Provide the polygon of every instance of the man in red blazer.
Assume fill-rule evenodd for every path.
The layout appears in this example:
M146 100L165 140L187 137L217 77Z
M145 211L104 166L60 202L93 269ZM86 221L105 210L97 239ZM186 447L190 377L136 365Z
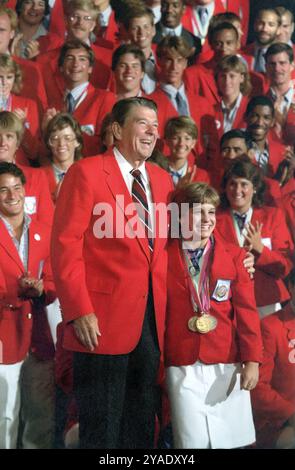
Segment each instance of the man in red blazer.
M287 148L276 138L272 128L274 126L275 118L275 112L273 103L271 99L265 96L256 96L249 101L245 115L245 120L247 124L247 130L253 142L253 149L256 161L261 169L264 175L273 178L281 162L285 159Z
M16 448L20 402L20 375L24 361L31 347L31 339L34 328L36 306L52 302L55 297L49 261L50 228L42 223L32 221L24 212L25 192L24 188L25 178L21 170L12 163L0 162L0 270L3 275L0 279L0 290L1 294L0 307L0 339L1 353L0 376L0 448ZM43 408L41 395L44 393L39 389L39 407ZM47 318L42 317L43 321Z
M66 42L60 52L59 61L59 65L63 80L58 82L58 87L52 90L53 92L49 101L50 109L47 110L45 117L45 122L59 111L67 111L71 113L80 124L83 134L83 155L88 156L95 155L99 147L101 123L106 114L111 111L112 107L116 100L116 96L111 92L104 90L95 89L89 82L89 78L93 68L94 62L94 56L93 52L89 46L79 40L74 40Z
M280 311L262 320L261 324L264 347L264 354L262 363L260 367L260 377L257 387L252 392L252 401L257 434L257 447L262 448L295 449L295 443L295 330L295 271L290 274L290 291L293 299Z
M112 117L115 146L113 152L77 162L70 169L64 179L57 203L52 238L52 258L54 275L63 312L64 332L64 348L74 351L74 391L79 410L81 448L153 448L155 416L157 400L156 380L163 343L166 302L166 282L167 260L166 256L167 218L159 219L153 209L153 203L160 203L165 209L172 186L171 178L165 171L154 165L145 164L145 160L152 154L158 134L158 123L155 103L148 99L137 97L118 101L112 111ZM153 242L145 235L141 221L137 217L132 197L136 192L152 222ZM141 180L138 184L132 174L137 168L142 174ZM142 189L140 196L134 187L139 184ZM159 220L162 225L160 234L156 229ZM101 218L102 212L107 211L107 218Z

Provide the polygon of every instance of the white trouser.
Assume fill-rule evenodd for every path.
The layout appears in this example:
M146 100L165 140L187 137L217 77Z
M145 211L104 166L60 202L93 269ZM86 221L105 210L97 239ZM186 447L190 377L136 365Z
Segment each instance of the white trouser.
M17 444L18 427L19 421L20 399L20 375L23 361L13 364L0 364L0 449L15 449Z

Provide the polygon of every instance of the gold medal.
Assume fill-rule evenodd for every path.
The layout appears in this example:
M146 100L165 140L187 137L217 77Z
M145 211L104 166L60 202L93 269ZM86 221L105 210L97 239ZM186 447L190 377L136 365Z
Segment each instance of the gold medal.
M188 321L188 326L189 330L193 332L197 332L198 331L197 328L196 324L198 319L198 317L196 316L191 317Z
M200 317L197 318L196 323L196 328L199 333L204 334L205 334L215 329L217 325L217 321L216 318L211 315L205 313Z

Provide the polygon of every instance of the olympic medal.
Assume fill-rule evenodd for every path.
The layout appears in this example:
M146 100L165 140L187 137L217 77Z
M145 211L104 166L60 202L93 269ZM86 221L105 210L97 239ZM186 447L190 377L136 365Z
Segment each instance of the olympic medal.
M197 318L196 323L196 328L199 333L204 334L205 334L215 329L217 325L217 321L216 318L211 315L207 314L203 314L202 316Z
M198 331L197 328L196 324L198 319L198 317L196 316L191 317L188 321L188 326L189 330L193 332L197 332Z

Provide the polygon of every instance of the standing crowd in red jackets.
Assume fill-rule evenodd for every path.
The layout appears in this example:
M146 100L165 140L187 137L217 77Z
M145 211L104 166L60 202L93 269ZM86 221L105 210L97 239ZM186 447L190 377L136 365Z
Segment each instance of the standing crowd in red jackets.
M295 448L295 118L294 13L284 6L260 8L253 24L255 42L247 43L251 0L6 0L0 7L0 448L158 448L231 448L248 446L258 448ZM98 239L96 232L100 201L126 213L126 201L132 202L136 168L144 168L139 183L145 188L147 201L140 199L148 213L152 203L200 203L201 231L209 230L203 244L188 250L180 248L179 240L169 240L169 217L165 224L163 237L155 233L152 245L146 232L143 239L112 238ZM207 283L212 327L205 334L194 326ZM249 411L235 423L240 406ZM200 385L203 380L213 383L209 390ZM159 222L155 214L151 218L152 228ZM149 362L149 369L141 371L145 360ZM198 311L192 301L196 290ZM230 381L242 376L238 386ZM221 391L227 380L230 391ZM102 419L99 414L104 406L107 411ZM124 195L125 203L115 198Z

